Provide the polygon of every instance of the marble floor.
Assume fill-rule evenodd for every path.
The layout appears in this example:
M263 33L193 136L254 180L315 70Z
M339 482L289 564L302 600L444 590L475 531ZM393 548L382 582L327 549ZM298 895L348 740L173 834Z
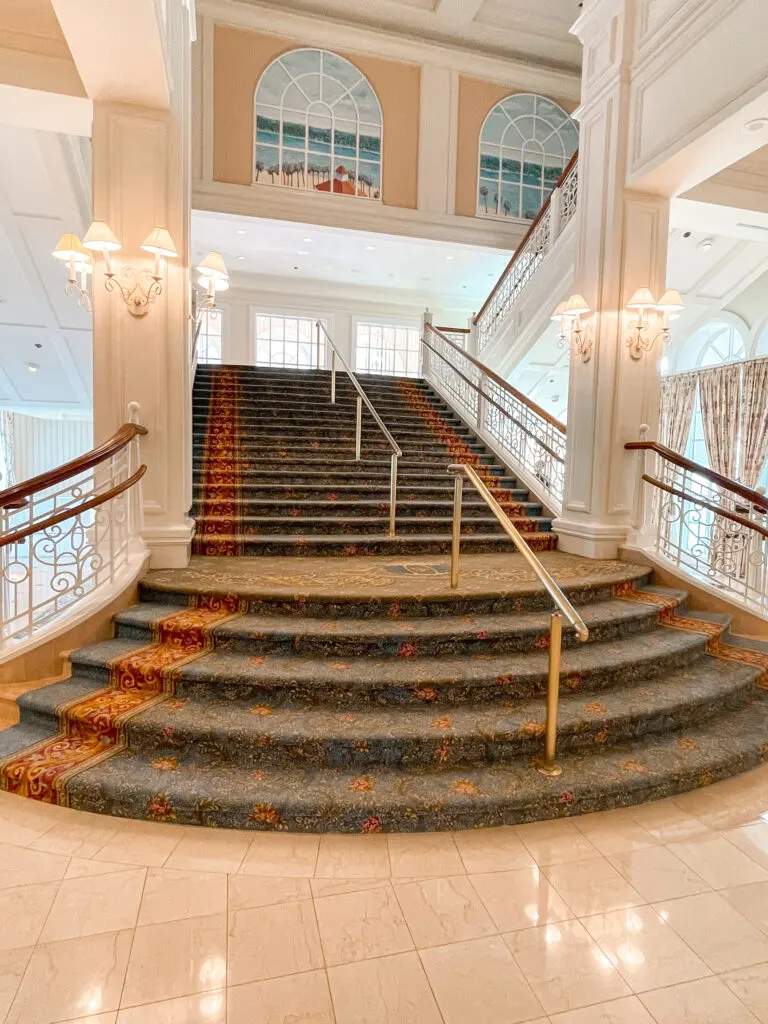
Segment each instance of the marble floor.
M768 1024L768 765L741 777L660 803L557 822L453 834L325 836L219 831L112 819L48 806L0 793L0 1020L21 1024L400 1024Z

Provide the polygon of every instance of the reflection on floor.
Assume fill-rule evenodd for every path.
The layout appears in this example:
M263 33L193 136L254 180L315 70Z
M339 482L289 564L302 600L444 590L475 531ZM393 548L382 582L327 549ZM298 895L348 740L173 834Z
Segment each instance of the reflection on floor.
M768 766L664 802L553 822L449 834L321 836L221 831L101 817L0 794L0 1019L13 1024L361 1024L750 1024L768 1019Z

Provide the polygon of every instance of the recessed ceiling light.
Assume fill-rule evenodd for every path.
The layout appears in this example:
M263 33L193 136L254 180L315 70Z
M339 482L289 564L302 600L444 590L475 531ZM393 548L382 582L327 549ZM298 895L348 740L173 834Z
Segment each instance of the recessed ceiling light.
M309 243L313 241L312 240L310 237L306 237L302 239L305 243Z
M448 255L444 258L448 261L452 261L456 258L452 255Z
M246 233L245 229L237 229L236 233L239 235L245 235Z
M30 373L36 373L39 368L39 364L31 362L26 363L27 369Z
M750 134L762 131L768 128L768 117L760 117L749 120L744 124L743 129L745 132Z
M365 248L368 251L375 251L375 249L376 247L372 245L366 245Z
M308 252L305 250L300 250L297 255L304 256L308 255Z
M699 251L704 252L710 251L714 243L712 238L706 238L699 242L698 247L697 247Z
M240 255L235 258L240 261L245 260L245 256Z

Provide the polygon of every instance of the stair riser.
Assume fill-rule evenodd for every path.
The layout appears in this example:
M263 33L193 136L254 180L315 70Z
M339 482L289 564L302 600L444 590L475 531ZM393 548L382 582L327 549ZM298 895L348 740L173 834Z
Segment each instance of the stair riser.
M341 438L354 441L356 434L355 417L335 418L326 423L318 422L317 416L313 416L310 422L281 422L277 420L265 418L255 420L241 415L238 419L239 432L245 437L258 433L258 437L267 440L274 440L288 436L314 437L331 440ZM415 440L434 439L434 432L415 419L413 423L390 424L400 444ZM208 418L196 415L193 424L193 438L198 439L204 437L208 426ZM383 434L380 429L364 420L361 432L363 439L379 440ZM474 436L468 428L457 424L451 428L458 436L474 441Z
M449 539L407 537L359 539L352 543L341 537L337 539L314 540L310 537L283 541L266 537L261 539L249 538L239 544L237 554L251 556L287 556L298 557L367 555L376 554L397 556L402 555L445 555L450 553L451 543ZM477 536L467 536L462 539L462 551L475 553L514 552L515 548L509 540ZM193 542L193 554L212 556L224 554L214 541L204 541L196 538ZM542 533L540 550L554 550L557 542L556 535Z
M248 486L239 488L239 499L232 488L222 497L203 499L202 494L206 493L197 487L193 509L198 510L207 503L211 505L224 500L238 500L241 508L267 508L268 500L281 501L281 507L292 508L295 502L305 502L327 508L329 502L362 502L389 505L389 487L371 485L367 488L339 484L332 490L327 486L301 487L273 482L262 487ZM410 508L421 510L437 502L440 508L452 508L451 500L453 492L452 486L443 488L420 488L417 492L411 489L399 489L397 496L398 505L405 504ZM529 502L527 490L511 490L510 502L525 505L526 514L540 515L542 506ZM471 515L477 510L488 509L480 497L467 493L464 498L462 506L464 514Z
M386 514L374 519L361 517L332 517L319 520L312 520L303 516L265 519L255 524L246 519L239 522L238 532L246 538L258 538L274 536L294 536L301 537L324 536L366 536L379 537L388 534L388 509ZM402 510L396 518L396 534L402 537L432 535L444 536L451 530L452 520L425 517L412 520L405 519ZM496 519L467 518L462 520L462 536L504 536L503 530ZM198 528L202 530L202 539L209 540L228 533L228 521L217 523L215 519L209 519ZM549 521L528 518L524 521L517 518L512 519L513 524L527 532L548 532Z
M368 460L358 463L351 460L336 460L333 468L328 468L328 460L317 459L293 460L287 458L254 463L253 468L246 464L231 462L209 463L204 467L199 460L195 460L196 487L202 486L201 477L204 469L207 475L227 472L230 477L234 466L237 470L241 486L256 483L265 484L274 481L292 484L296 481L314 482L324 482L329 479L341 482L364 483L369 482L376 483L390 479L390 463L388 459L376 463ZM438 485L444 480L451 484L454 477L447 472L448 461L426 464L414 464L400 459L398 466L397 480L406 490L409 481L415 485L427 483ZM505 489L518 489L516 479L510 476L501 465L486 466L490 473L497 478L496 483ZM214 481L206 484L207 487L223 487L227 484Z
M328 500L295 504L290 502L278 503L251 501L241 501L236 508L239 517L277 517L281 518L310 517L332 517L342 519L349 518L353 523L358 517L389 516L389 501L387 495L378 502L351 504ZM398 520L416 517L420 520L451 517L453 506L410 501L399 494L397 501ZM473 503L465 502L462 506L462 517L469 520L488 517L488 506L479 501ZM194 503L190 515L198 517L208 512L215 517L220 502ZM519 514L515 511L514 518L524 517L532 520L541 516L541 506L529 505Z
M316 457L354 459L355 441L345 442L339 438L329 443L305 443L303 438L286 438L282 444L241 443L237 445L237 456L239 461L250 461L261 464L262 459L273 459L281 451L293 459L306 457L312 459ZM454 460L449 447L431 442L420 444L400 445L404 459L433 461L444 460L445 465ZM361 448L363 458L390 457L394 449L385 441L367 441ZM497 459L481 445L465 445L467 451L477 456L482 463L493 463ZM201 442L193 445L193 457L194 461L203 460L205 453L205 444Z

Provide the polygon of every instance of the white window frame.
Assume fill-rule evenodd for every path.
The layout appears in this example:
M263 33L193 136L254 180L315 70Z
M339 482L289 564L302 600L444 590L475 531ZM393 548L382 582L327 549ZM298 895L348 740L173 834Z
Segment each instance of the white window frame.
M279 307L263 307L251 305L249 311L249 359L250 365L266 369L270 367L265 364L257 362L257 317L271 317L294 318L304 320L311 320L313 325L313 344L315 344L316 334L315 324L318 319L324 323L329 334L333 339L333 317L327 313L309 310L305 308ZM330 348L321 332L320 345L320 369L327 369L330 365ZM300 370L311 370L316 368L314 360L309 366L297 366L293 364L273 364L273 368L295 369Z
M224 364L224 341L225 319L224 311L220 306L212 309L198 309L198 316L202 317L196 347L196 359L198 364L219 365ZM206 328L211 317L217 318L220 324L219 339L220 356L218 360L210 360L204 357L207 355L209 333Z
M403 328L416 330L418 337L418 358L417 369L414 374L401 374L394 371L390 374L377 371L372 375L399 376L409 376L416 380L422 376L421 352L421 321L413 318L406 318L381 314L372 314L370 315L356 315L351 318L351 335L350 339L352 362L355 372L361 375L368 375L369 370L361 368L358 362L358 329L361 324L370 324L390 328Z

